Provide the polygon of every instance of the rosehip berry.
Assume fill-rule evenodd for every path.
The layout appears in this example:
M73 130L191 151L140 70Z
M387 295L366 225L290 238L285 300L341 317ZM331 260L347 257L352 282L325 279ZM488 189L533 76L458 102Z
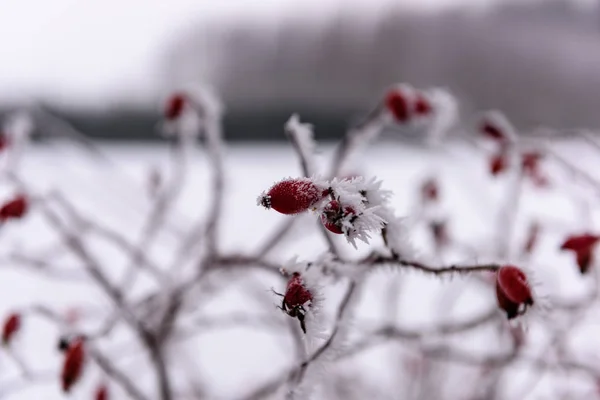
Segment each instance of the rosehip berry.
M532 173L537 171L539 167L539 162L542 157L541 153L534 151L530 151L532 152L527 152L523 153L521 158L522 160L522 168L524 172Z
M344 229L343 223L346 218L351 215L355 215L354 209L348 206L343 207L338 201L332 200L325 206L320 216L322 224L331 232L337 234L343 234L344 232L343 227Z
M329 190L318 186L308 178L301 178L297 179L288 179L280 181L270 188L269 191L259 196L258 203L268 209L271 208L283 214L296 214L305 211L328 195Z
M507 265L500 268L496 274L496 291L498 306L507 313L507 319L512 319L524 313L528 306L533 306L534 302L529 283L525 274L521 269L511 265Z
M187 101L186 95L182 93L175 93L168 99L165 105L164 114L164 118L168 120L174 120L181 116Z
M581 273L584 274L589 270L593 260L593 251L600 238L600 236L589 234L583 234L579 235L574 235L567 238L560 247L561 250L573 251L575 253L578 266Z
M429 178L422 183L421 190L421 196L424 203L437 201L439 198L439 188L437 183L434 178Z
M64 393L69 392L72 387L81 377L85 360L84 339L80 337L73 340L70 344L66 352L61 377L62 386Z
M4 346L8 345L16 333L20 330L21 326L21 318L20 314L16 313L11 313L6 319L4 323L3 330L2 338Z
M505 133L501 131L498 127L489 121L485 120L481 125L479 129L483 136L496 141L501 142L505 141L507 138Z
M28 199L23 195L19 195L11 200L3 204L0 208L0 221L3 222L9 219L18 219L24 216L28 209Z
M289 279L283 301L288 309L292 309L299 306L302 306L313 299L312 295L306 288L302 279L301 275L298 273L294 273L290 279Z
M311 305L310 303L313 299L313 295L306 287L300 274L296 271L289 280L287 285L285 294L283 296L282 304L280 308L288 315L299 320L302 331L306 333L305 319L306 309L303 307L308 303L309 308Z
M108 389L106 385L102 384L96 390L94 398L96 400L108 400Z
M506 156L504 153L500 153L493 156L492 157L489 162L489 170L492 176L496 176L503 172L507 169L508 165L508 161Z
M409 103L407 99L406 95L399 90L395 89L388 92L385 98L385 105L388 111L392 114L396 121L402 123L406 122L409 118Z
M540 168L540 162L543 156L541 153L534 151L522 153L521 159L521 163L522 169L524 175L529 177L535 186L542 188L548 186L549 182L546 176L543 175Z
M421 116L425 116L429 115L432 111L432 106L428 99L423 96L424 95L419 94L416 99L414 106L415 114Z

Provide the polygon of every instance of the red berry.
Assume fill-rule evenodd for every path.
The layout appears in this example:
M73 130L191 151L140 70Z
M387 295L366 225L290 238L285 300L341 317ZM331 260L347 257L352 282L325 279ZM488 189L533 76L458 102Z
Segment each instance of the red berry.
M267 209L271 208L283 214L296 214L305 211L310 207L324 198L329 193L328 189L320 187L307 178L301 178L297 179L287 179L279 182L272 186L267 193L259 196L259 203Z
M500 153L493 156L489 161L489 170L492 176L496 176L503 172L507 169L508 165L508 161L506 156L504 153Z
M77 338L71 342L66 352L61 377L63 392L69 392L72 387L80 378L82 374L85 359L84 342L83 338Z
M521 269L511 265L507 265L500 268L496 274L496 294L499 307L507 313L508 320L514 318L523 313L527 306L533 305L534 303L529 283L525 274Z
M108 400L108 389L106 385L102 384L96 390L94 398L96 400Z
M577 263L582 274L585 274L589 269L593 260L593 252L594 248L600 239L600 236L590 234L572 235L566 239L559 249L564 250L573 251L576 256Z
M542 157L541 153L534 151L530 151L532 152L527 152L522 154L522 168L524 172L533 172L538 170L539 166L539 162Z
M306 303L313 300L313 296L310 292L305 286L301 276L299 273L294 273L288 282L286 290L283 301L288 309L293 309L302 306Z
M20 314L12 313L7 318L4 323L2 339L5 346L8 345L14 336L19 330L21 326L21 318Z
M541 188L549 186L549 181L542 173L540 169L540 161L543 157L541 153L534 151L522 153L521 163L523 174L529 177L532 181L534 185Z
M423 182L421 188L421 192L422 200L424 203L437 201L439 198L439 190L438 185L435 179L429 178Z
M432 111L432 106L428 99L423 96L424 95L419 94L416 99L414 106L414 108L416 115L423 116L429 115Z
M388 92L385 98L385 105L387 109L394 117L398 122L402 123L406 122L409 118L409 104L405 94L400 91L401 90L396 89Z
M23 195L19 195L11 200L3 204L0 208L0 221L5 221L9 219L18 219L24 216L28 209L28 202L27 198Z
M164 117L168 120L174 120L178 118L182 113L187 101L186 95L182 93L175 93L167 100L164 111Z
M332 200L325 206L320 216L322 224L331 232L337 234L343 234L344 232L343 227L344 229L343 223L344 219L351 215L355 215L354 209L348 206L343 207L338 201Z
M503 132L495 125L489 121L484 121L480 127L480 132L486 137L495 141L502 142L506 140L506 134Z

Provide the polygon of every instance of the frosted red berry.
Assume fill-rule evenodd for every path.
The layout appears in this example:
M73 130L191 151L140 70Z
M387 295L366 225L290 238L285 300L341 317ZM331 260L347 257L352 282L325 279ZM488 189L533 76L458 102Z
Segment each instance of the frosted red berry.
M354 216L355 212L353 208L348 206L343 206L336 200L332 200L324 207L320 217L322 223L326 229L333 233L338 234L344 234L344 221L350 216Z
M481 124L479 128L480 133L484 136L495 141L502 142L507 139L507 135L503 131L490 121L485 120Z
M421 94L419 94L416 99L414 103L414 111L416 115L421 116L425 116L430 115L433 109L431 104L429 100L424 96Z
M330 192L325 188L321 187L305 177L299 179L288 179L280 181L274 185L264 194L259 197L259 203L267 209L273 209L283 214L295 214L306 211L312 206L324 198Z
M170 120L174 120L180 117L183 112L184 108L186 104L187 100L186 96L182 93L176 93L169 97L165 105L164 114L165 119Z
M84 338L76 338L70 343L65 355L61 376L62 388L64 392L69 392L73 385L76 384L81 377L83 370L85 359Z
M294 273L287 283L286 291L283 300L287 308L291 309L302 306L313 299L313 297L309 290L305 286L302 278L299 273Z
M429 178L422 183L421 190L421 195L423 203L434 202L439 199L439 188L437 183L435 179Z
M549 182L546 176L544 176L540 167L540 162L544 156L540 152L534 151L530 152L526 152L521 155L521 165L523 173L525 176L529 177L534 185L541 188L549 186Z
M524 171L531 172L537 171L539 167L539 163L542 157L541 153L533 151L529 152L522 153L522 168Z
M0 207L0 222L3 222L9 219L18 219L23 217L26 213L28 209L29 203L27 197L23 195L19 195L4 204Z
M21 328L21 318L20 314L16 313L12 313L6 318L3 326L2 341L5 346L9 344L15 335Z
M286 314L293 318L297 318L299 320L302 331L306 334L305 315L307 310L304 306L310 307L313 299L313 295L306 287L300 273L295 272L288 281L285 294L284 293L281 308Z
M109 398L108 393L108 389L106 385L102 384L96 389L94 397L95 400L108 400Z
M497 176L508 168L508 163L507 156L503 153L494 154L489 161L489 171L492 176Z
M560 249L574 252L575 253L578 266L581 273L584 274L589 270L593 260L593 251L600 238L600 236L587 233L579 235L573 235L567 238L561 245Z
M388 111L390 112L397 122L404 123L409 119L409 102L405 93L397 89L389 91L385 98L385 105Z
M524 313L528 306L532 306L534 302L530 286L526 274L519 268L511 265L507 265L500 268L496 274L496 294L499 307L506 312L508 319L512 319Z

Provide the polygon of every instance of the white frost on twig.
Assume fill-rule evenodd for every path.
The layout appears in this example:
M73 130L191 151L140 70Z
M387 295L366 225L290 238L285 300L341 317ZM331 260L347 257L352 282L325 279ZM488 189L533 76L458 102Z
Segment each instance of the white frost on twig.
M437 88L427 91L427 96L433 108L434 115L428 130L428 142L432 145L439 145L440 143L449 132L451 128L455 125L458 119L459 109L458 103L453 95L445 89Z

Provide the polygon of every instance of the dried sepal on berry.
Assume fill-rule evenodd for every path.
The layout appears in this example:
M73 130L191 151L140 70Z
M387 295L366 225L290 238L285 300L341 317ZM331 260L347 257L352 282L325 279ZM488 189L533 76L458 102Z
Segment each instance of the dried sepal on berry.
M504 265L496 273L496 294L498 305L506 314L509 320L525 314L528 308L534 305L534 301L531 289L530 284L524 271L516 266L510 265Z
M19 194L10 200L4 203L0 208L0 222L4 222L10 219L19 219L23 217L27 212L29 207L29 201L27 197L23 194Z
M21 315L18 313L10 313L6 318L3 325L2 340L4 346L8 346L11 342L16 334L18 333L21 328Z
M308 210L328 195L329 191L326 185L316 182L316 180L309 178L288 178L276 183L267 191L261 194L257 200L257 204L269 209L273 209L283 214L297 214Z
M61 380L62 388L65 393L68 393L72 388L80 379L82 375L85 363L85 339L82 337L77 337L71 341L67 350L66 349L61 376Z
M587 273L594 260L593 253L596 246L600 238L600 236L587 233L569 236L562 244L560 249L575 252L577 263L580 271L583 275Z

